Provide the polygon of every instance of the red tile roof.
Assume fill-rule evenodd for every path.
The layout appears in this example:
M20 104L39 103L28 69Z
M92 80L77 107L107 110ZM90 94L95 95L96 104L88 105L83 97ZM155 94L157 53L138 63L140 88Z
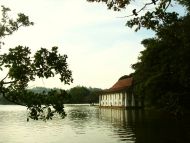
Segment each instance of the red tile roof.
M131 77L123 79L117 81L112 87L104 91L107 92L114 92L126 89L132 85L133 78Z

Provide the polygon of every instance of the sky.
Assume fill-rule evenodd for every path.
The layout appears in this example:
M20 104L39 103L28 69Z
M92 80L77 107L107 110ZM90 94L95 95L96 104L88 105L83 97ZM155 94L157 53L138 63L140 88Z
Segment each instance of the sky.
M106 5L102 3L89 3L84 0L0 0L0 4L10 8L11 10L10 15L14 17L16 13L23 13L29 16L30 20L34 22L34 26L27 27L22 28L12 35L3 39L5 43L3 49L13 48L18 45L27 46L31 48L32 52L36 51L41 47L50 49L54 46L58 46L60 54L67 54L68 56L67 63L68 61L69 68L72 72L74 81L69 85L65 85L59 81L58 77L47 79L37 79L29 84L29 88L40 86L51 88L57 87L58 88L68 89L77 86L95 87L104 89L109 88L122 76L132 73L131 65L136 63L140 52L144 49L140 42L144 39L152 37L153 33L146 30L141 30L137 32L125 26L127 19L125 18L117 18L131 14L132 7L128 7L127 9L120 12L116 12L107 9Z

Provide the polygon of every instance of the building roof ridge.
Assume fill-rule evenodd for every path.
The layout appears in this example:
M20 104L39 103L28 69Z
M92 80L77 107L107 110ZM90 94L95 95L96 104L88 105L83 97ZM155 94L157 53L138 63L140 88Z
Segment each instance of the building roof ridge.
M131 77L126 77L128 78L120 79L110 88L104 91L107 92L113 92L122 90L126 89L131 86L132 86L133 78Z

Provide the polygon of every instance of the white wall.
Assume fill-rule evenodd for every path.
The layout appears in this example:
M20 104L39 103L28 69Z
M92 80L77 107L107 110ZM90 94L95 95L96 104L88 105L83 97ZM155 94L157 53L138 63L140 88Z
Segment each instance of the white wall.
M126 93L128 92L118 92L120 93L115 93L103 94L99 96L99 100L100 106L116 106L120 107L122 106L127 107L132 106L132 107L136 106L135 103L135 99L133 93L132 95L128 94ZM129 99L131 100L128 100ZM131 103L128 103L129 102Z
M124 106L126 105L125 101L126 102L125 94L124 94L121 92L117 93L104 94L99 97L99 101L101 106Z

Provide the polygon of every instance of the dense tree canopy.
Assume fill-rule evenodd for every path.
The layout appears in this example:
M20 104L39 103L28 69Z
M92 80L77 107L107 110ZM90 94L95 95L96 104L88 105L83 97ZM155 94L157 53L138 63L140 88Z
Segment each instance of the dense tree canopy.
M102 89L94 88L89 88L81 86L77 86L75 87L74 87L69 90L68 91L68 103L98 103L99 98L98 96L101 90Z
M145 100L145 105L150 106L158 107L169 111L176 115L182 114L190 109L190 63L189 65L190 57L190 29L189 25L190 21L190 0L147 0L141 8L135 8L131 11L131 15L127 15L123 18L127 18L126 26L131 28L136 27L135 31L139 31L142 27L148 29L155 31L155 37L148 39L144 39L142 42L145 48L145 50L141 52L138 62L132 65L132 67L135 71L132 75L134 78L134 92ZM131 0L86 0L92 2L102 2L107 3L108 9L112 9L118 11L124 8L127 9L127 5L131 4ZM179 16L179 13L175 12L175 7L171 6L176 2L184 7L182 10L186 11L186 15ZM133 3L139 3L143 1L136 1ZM151 9L145 9L150 6L151 6ZM141 12L145 12L144 14Z
M73 81L72 76L72 72L68 68L67 59L67 55L62 55L58 53L58 47L52 47L50 51L45 48L40 49L33 55L28 47L19 45L14 48L10 48L8 52L4 54L1 50L0 61L0 68L2 75L6 75L0 81L0 92L4 97L10 101L27 106L30 112L29 117L33 119L40 119L38 118L46 119L50 119L55 112L59 113L63 118L65 114L63 108L64 108L61 95L68 94L64 91L59 94L54 91L49 92L47 95L39 94L35 94L30 92L26 90L29 81L33 81L37 78L48 78L53 77L56 75L60 76L59 80L65 84L69 84ZM3 39L8 35L10 35L17 31L21 27L33 25L34 23L29 21L29 17L19 12L17 19L13 19L8 16L9 8L2 6L2 17L0 23L0 39L1 49L4 44ZM50 106L54 108L54 110L51 109ZM45 116L45 109L47 114Z
M146 49L141 52L141 56L139 58L139 62L133 65L133 67L135 70L134 76L137 84L135 89L136 93L145 96L146 100L148 104L163 107L175 113L180 112L179 110L190 109L189 103L190 99L190 67L189 63L190 59L189 52L190 54L190 38L189 40L190 32L189 24L190 22L190 16L186 16L180 19L170 26L164 27L157 32L157 38L145 39L142 43Z

